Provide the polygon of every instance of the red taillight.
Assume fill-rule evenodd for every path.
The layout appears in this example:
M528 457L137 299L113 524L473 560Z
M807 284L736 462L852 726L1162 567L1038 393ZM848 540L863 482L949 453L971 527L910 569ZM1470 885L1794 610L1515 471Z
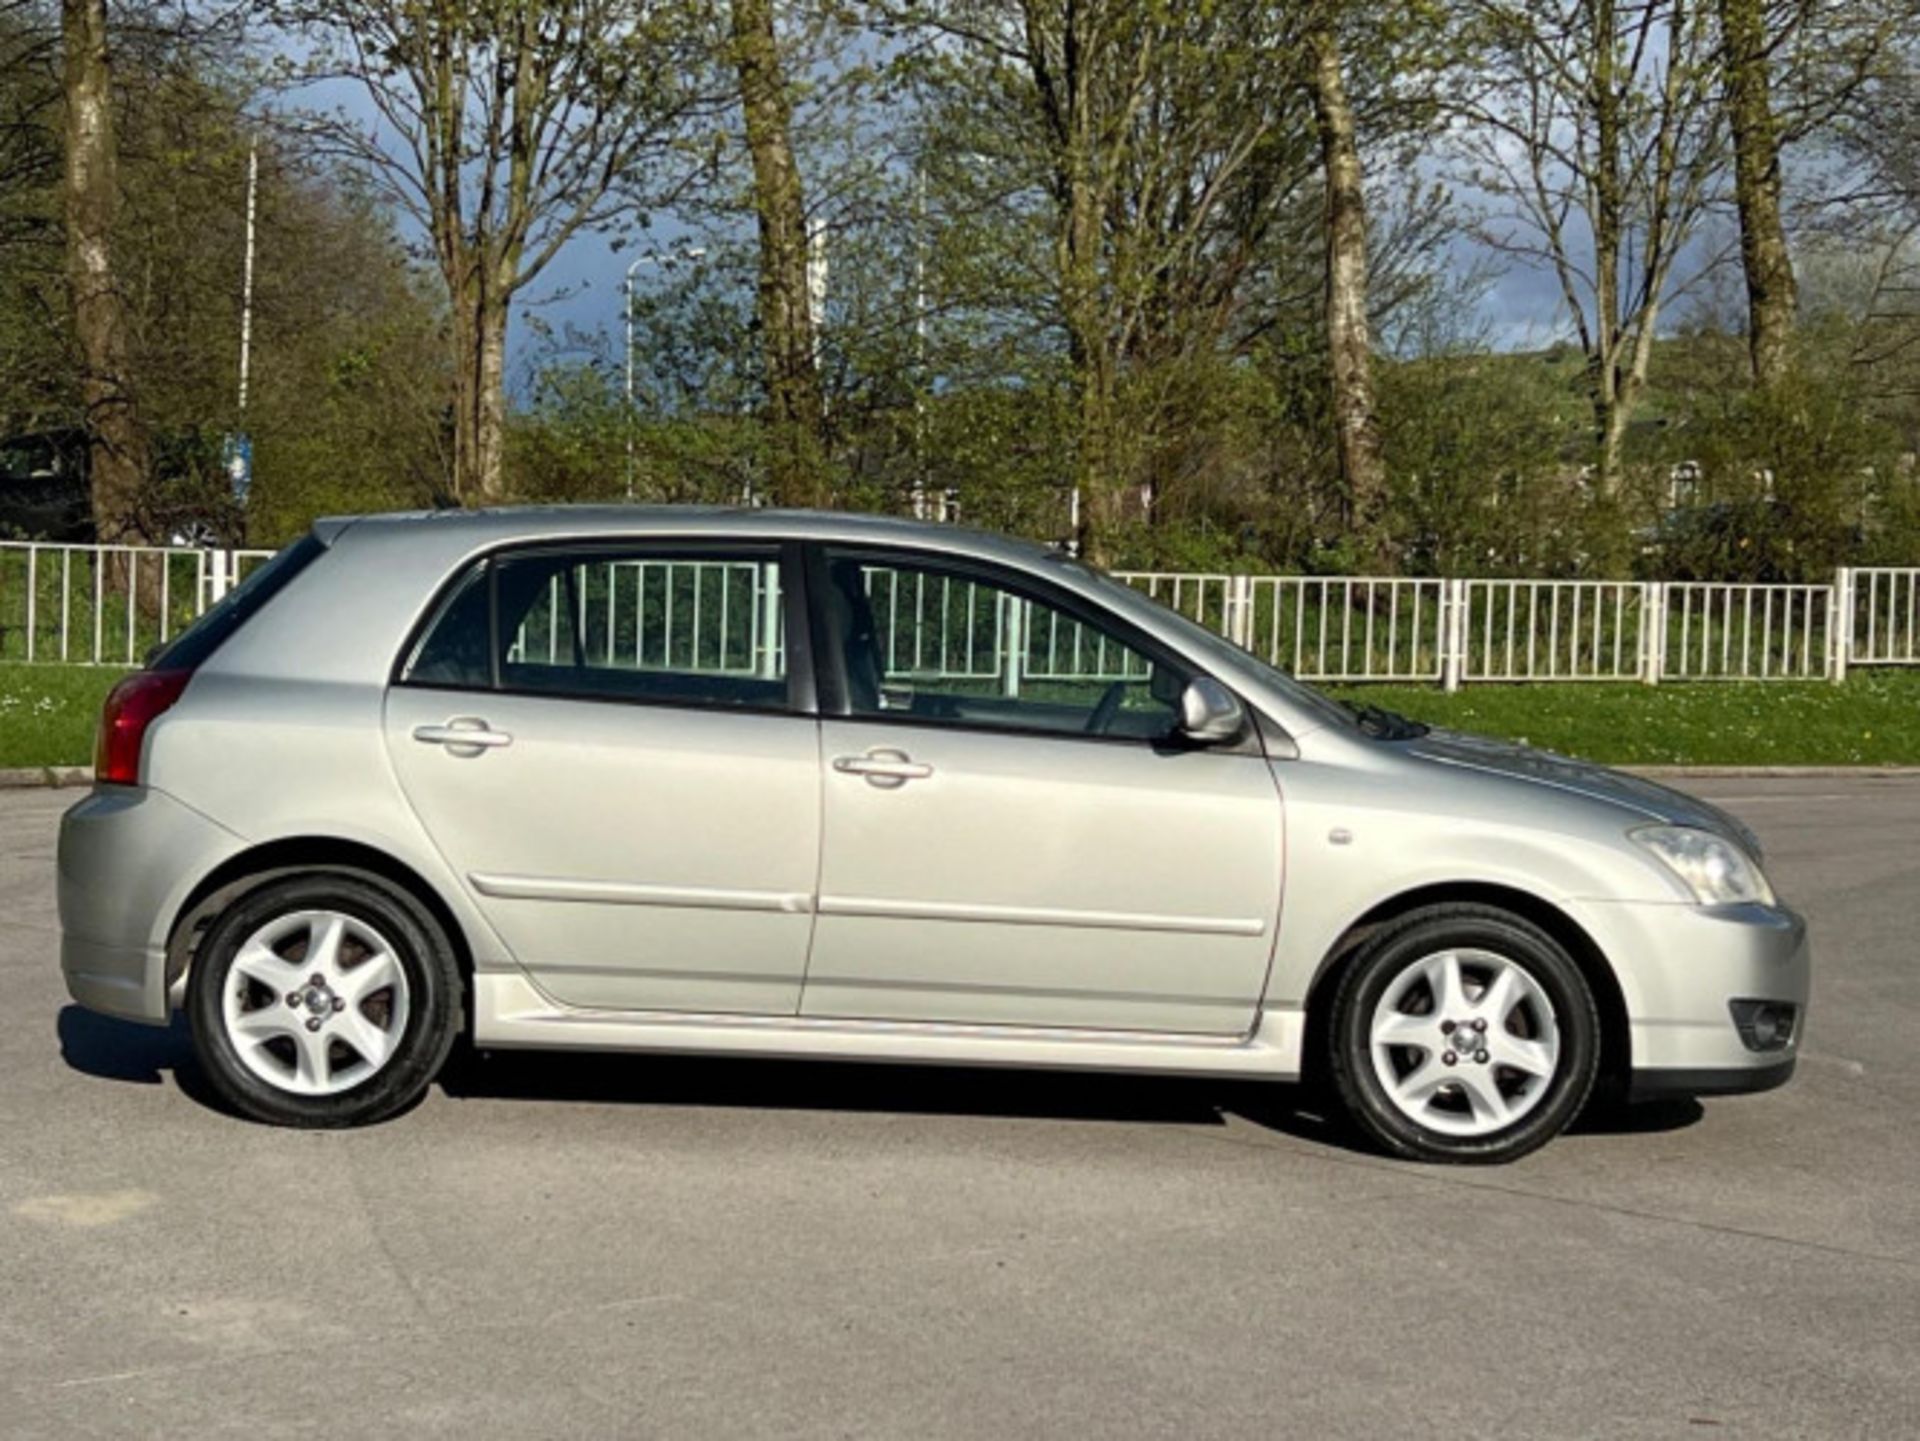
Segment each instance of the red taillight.
M143 741L148 725L176 702L193 674L188 670L140 671L120 681L109 694L104 705L95 752L95 780L100 783L138 785Z

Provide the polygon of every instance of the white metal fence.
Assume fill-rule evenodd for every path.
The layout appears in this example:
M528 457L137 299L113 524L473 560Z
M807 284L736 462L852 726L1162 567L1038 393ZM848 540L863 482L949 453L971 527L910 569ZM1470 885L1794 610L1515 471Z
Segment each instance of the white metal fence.
M136 666L152 648L179 632L272 552L257 551L0 542L0 661L55 662Z
M1846 611L1854 622L1846 653L1848 665L1914 665L1920 662L1920 568L1857 568L1841 571L1835 586L1844 589Z
M1842 680L1853 667L1920 665L1920 567L1842 568L1830 585L1284 576L1215 573L1121 573L1119 578L1301 679L1346 683L1612 682ZM0 542L0 660L134 666L219 598L269 552L89 546ZM1065 616L1008 603L998 591L963 580L878 569L867 576L880 641L891 670L930 678L1125 679L1138 667L1111 643ZM615 562L599 568L580 586L581 628L589 653L627 654L636 666L665 663L765 675L783 652L775 575L752 564ZM515 658L552 657L560 608L557 588L540 619L516 639Z
M1117 577L1270 662L1304 678L1332 681L1424 681L1441 679L1447 581L1428 579L1373 577L1316 577L1124 572Z
M1920 568L1841 568L1831 584L1371 578L1124 573L1120 578L1304 680L1428 682L1451 687L1482 682L1839 681L1854 667L1920 665Z

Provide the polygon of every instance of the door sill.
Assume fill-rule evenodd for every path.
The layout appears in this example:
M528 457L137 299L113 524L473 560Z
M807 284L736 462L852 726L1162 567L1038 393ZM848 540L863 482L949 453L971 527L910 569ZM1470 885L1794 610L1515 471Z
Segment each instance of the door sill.
M474 1044L485 1049L570 1049L935 1064L978 1065L1197 1074L1245 1074L1288 1080L1299 1075L1303 1015L1293 1010L1264 1010L1252 1032L1239 1036L808 1017L595 1010L558 1006L519 973L485 973L475 976Z

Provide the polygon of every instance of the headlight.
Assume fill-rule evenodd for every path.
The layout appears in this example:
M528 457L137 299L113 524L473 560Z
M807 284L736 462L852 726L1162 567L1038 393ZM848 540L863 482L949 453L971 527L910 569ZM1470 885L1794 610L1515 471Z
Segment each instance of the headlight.
M1633 830L1630 837L1653 853L1671 871L1702 905L1727 905L1749 903L1773 906L1776 898L1759 867L1742 849L1715 833L1691 828L1655 826Z

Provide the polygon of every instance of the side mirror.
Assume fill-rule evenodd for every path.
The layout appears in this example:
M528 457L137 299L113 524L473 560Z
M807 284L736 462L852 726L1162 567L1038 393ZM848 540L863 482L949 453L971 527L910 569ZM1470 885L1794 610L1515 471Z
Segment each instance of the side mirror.
M1200 676L1190 681L1181 694L1179 734L1191 741L1207 745L1231 742L1241 735L1246 725L1244 708L1228 689L1212 677Z

